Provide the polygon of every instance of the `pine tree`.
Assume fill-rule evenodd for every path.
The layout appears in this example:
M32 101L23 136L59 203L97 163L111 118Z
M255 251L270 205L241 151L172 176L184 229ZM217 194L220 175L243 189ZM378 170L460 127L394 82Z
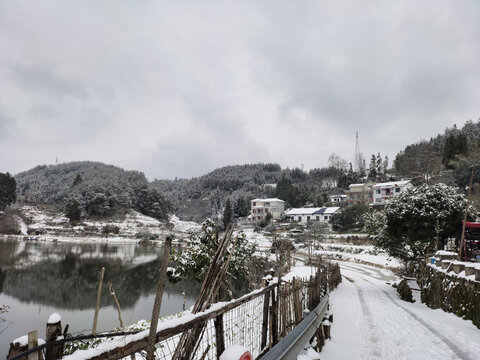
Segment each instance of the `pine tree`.
M223 223L226 228L227 226L232 219L233 212L232 209L230 198L228 198L226 202L225 208L223 214Z
M370 161L368 178L372 180L375 180L377 175L376 164L376 158L374 154L372 154L371 161Z
M65 207L65 214L67 218L71 221L79 221L81 218L81 205L79 201L75 198L71 198L67 200Z
M249 215L250 211L248 203L245 199L244 197L239 197L235 203L234 208L234 212L235 216L240 217L246 217Z
M380 152L378 152L376 159L376 169L378 174L384 173L383 164L382 158Z
M16 181L14 177L8 173L0 173L0 211L2 211L9 205L16 201Z
M384 174L385 173L387 173L389 164L389 161L388 156L385 156L383 163Z

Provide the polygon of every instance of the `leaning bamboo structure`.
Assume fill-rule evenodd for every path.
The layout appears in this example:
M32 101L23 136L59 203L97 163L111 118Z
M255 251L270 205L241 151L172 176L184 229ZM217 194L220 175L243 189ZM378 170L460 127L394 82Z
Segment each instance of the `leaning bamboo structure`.
M226 260L224 260L224 254L231 240L233 233L233 224L230 222L223 237L220 242L204 281L200 293L192 310L193 314L206 310L210 304L212 304L217 295L222 282L227 272L230 260L236 244L236 239L233 244L231 252ZM191 359L195 348L202 334L205 327L205 322L193 327L191 330L182 334L171 360L186 360Z

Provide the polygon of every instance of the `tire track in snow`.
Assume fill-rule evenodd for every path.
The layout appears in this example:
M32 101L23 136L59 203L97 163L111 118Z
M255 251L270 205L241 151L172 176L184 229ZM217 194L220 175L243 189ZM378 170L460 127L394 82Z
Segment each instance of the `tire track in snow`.
M378 350L378 337L376 329L372 319L372 314L368 306L364 296L363 292L359 286L355 282L355 281L345 276L343 276L346 280L350 282L355 286L359 300L363 315L366 319L369 330L369 340L372 345L371 350L371 356L368 358L381 358L381 355Z
M370 281L362 277L361 279L366 282L370 284L378 289L395 305L401 309L408 314L408 315L419 323L434 335L441 341L459 358L463 360L475 360L469 356L467 353L457 345L446 337L420 317L410 310L396 301L390 294L376 285ZM358 290L360 291L359 287L354 283Z

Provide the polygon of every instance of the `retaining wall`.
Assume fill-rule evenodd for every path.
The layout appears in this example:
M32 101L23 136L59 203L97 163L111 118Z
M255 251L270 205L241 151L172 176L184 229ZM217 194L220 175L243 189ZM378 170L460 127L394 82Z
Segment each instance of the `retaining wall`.
M421 289L421 300L433 309L441 308L445 311L453 313L462 318L472 320L473 324L480 328L480 282L465 276L458 276L457 274L439 270L435 265L425 264L421 264L417 270L417 281Z

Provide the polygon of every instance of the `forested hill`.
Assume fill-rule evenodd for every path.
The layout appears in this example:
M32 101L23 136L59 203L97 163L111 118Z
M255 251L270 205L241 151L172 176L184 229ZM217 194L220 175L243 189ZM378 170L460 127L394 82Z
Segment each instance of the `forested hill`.
M82 213L88 216L108 216L131 209L156 218L162 219L167 217L168 207L167 203L159 191L152 187L143 173L136 171L127 171L118 167L97 162L83 161L52 165L42 165L16 175L17 187L17 200L26 203L55 203L63 205L75 217L79 217Z
M443 182L450 185L456 185L463 188L469 184L472 164L480 164L480 121L474 122L470 120L461 128L454 127L445 129L444 133L408 146L402 151L398 153L394 161L393 166L396 173L400 176L404 176L415 179L419 183L426 181L431 182ZM480 183L480 171L475 173L474 183Z
M344 187L348 184L345 168L338 165L305 172L299 169L283 169L277 164L247 164L222 167L200 177L190 179L162 180L148 181L143 173L136 171L127 171L118 167L97 162L84 161L52 165L42 165L16 175L17 189L17 199L20 203L39 204L57 204L64 209L69 217L75 219L86 216L109 216L132 209L147 215L162 219L167 217L167 212L174 213L186 220L202 221L208 217L220 217L227 201L230 200L237 216L245 216L249 214L249 200L258 197L278 197L286 201L287 206L302 206L306 204L320 206L328 201L328 194L342 190L334 188L338 180Z
M231 202L237 216L247 216L249 209L249 201L254 198L261 197L278 197L286 201L287 206L302 206L309 203L313 205L321 205L327 202L329 194L337 191L334 185L340 180L339 186L344 185L349 181L345 179L345 169L333 166L326 168L314 169L306 173L300 169L282 169L279 164L266 163L227 166L217 169L201 177L190 179L164 180L156 180L152 182L152 186L164 194L175 210L176 214L185 219L198 221L209 216L217 216L222 210L227 200Z

